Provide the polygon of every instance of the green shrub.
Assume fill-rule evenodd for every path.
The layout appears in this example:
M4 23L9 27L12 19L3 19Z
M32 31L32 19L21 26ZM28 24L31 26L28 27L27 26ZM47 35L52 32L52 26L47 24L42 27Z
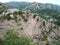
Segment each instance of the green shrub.
M30 45L30 41L29 38L22 36L18 36L18 33L16 31L12 30L8 30L6 34L5 33L3 41L1 40L0 39L0 44L3 45Z
M4 40L0 39L0 45L3 45L3 41Z
M55 40L52 42L56 45L60 45L60 41L56 40Z
M16 15L19 14L19 15L25 13L21 11L16 11L12 14Z

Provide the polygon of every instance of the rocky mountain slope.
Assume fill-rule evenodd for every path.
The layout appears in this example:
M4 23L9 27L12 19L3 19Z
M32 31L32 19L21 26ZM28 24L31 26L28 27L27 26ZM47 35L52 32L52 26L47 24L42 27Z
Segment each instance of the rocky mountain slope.
M6 10L2 13L3 15L3 13L5 14L0 17L0 38L2 38L8 29L13 29L17 31L20 35L27 36L30 38L32 43L39 43L39 45L56 45L56 42L60 42L60 27L57 25L56 25L50 21L46 21L46 20L39 16L37 15L40 13L34 13L28 12L27 14L27 10L23 10L23 11L16 9L8 9Z
M45 4L41 3L33 2L32 4L26 7L26 9L34 9L32 10L41 9L39 10L43 9L47 9L46 8L54 10L60 10L60 6L48 3Z
M59 43L60 39L60 32L59 34L60 30L60 27L59 27L56 25L50 22L48 22L44 19L38 16L36 15L38 14L27 14L23 13L25 14L19 14L21 15L17 14L15 19L12 13L13 18L11 17L10 16L11 16L11 15L7 17L8 18L10 17L11 18L9 19L4 19L2 22L0 19L0 37L4 37L3 36L6 32L8 29L13 29L17 31L20 35L24 35L30 37L32 41L32 42L37 43L39 39L39 44L42 45L51 44L49 45L54 45L53 41L54 43L54 39L56 42L56 39ZM48 42L49 42L49 43L48 44Z

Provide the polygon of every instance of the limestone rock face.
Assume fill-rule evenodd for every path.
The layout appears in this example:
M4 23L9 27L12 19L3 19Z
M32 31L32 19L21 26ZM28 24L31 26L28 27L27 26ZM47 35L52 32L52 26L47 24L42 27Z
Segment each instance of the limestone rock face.
M22 15L18 15L17 17L17 21L19 22L16 22L13 20L12 19L8 21L6 20L3 21L5 22L1 22L0 20L0 37L4 37L3 36L6 32L8 29L15 29L19 34L28 36L29 38L30 36L33 41L34 42L38 42L39 40L39 44L42 45L46 45L47 43L51 45L55 45L53 44L53 40L55 40L60 41L60 27L59 27L56 25L50 22L48 22L40 17L35 15L36 14L24 14Z

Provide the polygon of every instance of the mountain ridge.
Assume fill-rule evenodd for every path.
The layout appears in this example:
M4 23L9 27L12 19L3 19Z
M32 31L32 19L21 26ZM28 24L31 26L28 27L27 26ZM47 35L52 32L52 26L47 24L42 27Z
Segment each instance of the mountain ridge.
M4 4L8 6L8 7L15 8L23 9L24 8L34 4L35 3L40 6L38 7L40 7L41 4L41 7L46 8L57 10L60 10L60 6L55 4L46 3L42 3L34 2L24 2L26 1L19 2L15 1L15 3L13 0L12 2L8 2ZM35 6L36 8L36 5Z

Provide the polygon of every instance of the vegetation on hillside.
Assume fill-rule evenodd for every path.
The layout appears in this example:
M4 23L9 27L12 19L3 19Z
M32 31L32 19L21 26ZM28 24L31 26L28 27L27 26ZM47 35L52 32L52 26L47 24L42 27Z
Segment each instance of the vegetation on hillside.
M8 20L8 21L12 19L14 19L17 23L17 15L20 15L25 13L21 11L16 11L13 13L4 14L2 17L1 15L0 19L1 21ZM13 17L10 16L11 14L12 16Z
M0 39L0 45L30 45L30 39L28 37L22 36L18 36L18 33L16 31L12 30L8 30L2 39Z
M5 10L9 8L7 7L0 7L0 13L1 15L4 11Z
M51 19L53 19L53 23L54 23L59 26L60 26L60 12L55 10L49 9L44 9L40 10L36 9L38 10L31 10L31 13L38 13L40 17L41 17L49 21Z

